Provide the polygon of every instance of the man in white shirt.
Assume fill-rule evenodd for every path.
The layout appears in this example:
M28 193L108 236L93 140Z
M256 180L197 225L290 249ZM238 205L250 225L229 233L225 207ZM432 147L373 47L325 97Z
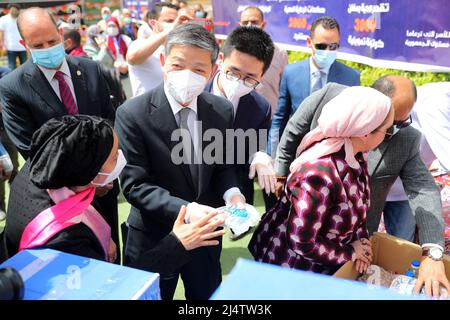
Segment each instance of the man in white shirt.
M24 46L20 43L21 39L17 26L17 18L20 11L20 7L17 3L8 5L9 10L9 14L6 15L0 18L0 49L5 48L7 52L8 62L8 66L10 70L14 70L18 66L17 61L18 57L21 65L27 60L27 54Z
M187 20L186 16L180 16L178 19L178 11L177 7L169 3L157 3L152 8L149 14L148 24L151 29L151 33L148 32L138 31L138 39L132 42L128 49L127 56L127 60L129 67L129 74L133 95L134 97L144 93L154 88L163 82L163 74L160 63L160 55L164 49L163 46L169 32L176 26ZM140 27L142 29L146 24Z

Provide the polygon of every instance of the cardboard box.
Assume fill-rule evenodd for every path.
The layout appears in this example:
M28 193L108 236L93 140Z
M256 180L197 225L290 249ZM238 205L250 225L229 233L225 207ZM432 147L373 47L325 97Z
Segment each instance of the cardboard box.
M404 274L410 267L412 259L420 261L422 250L420 246L405 240L383 233L374 233L371 238L373 255L374 255L372 263L392 272L399 274ZM354 266L354 263L350 261L343 265L334 275L334 277L355 280L359 275ZM444 262L447 278L450 279L450 257L444 254Z
M160 300L159 279L159 274L147 272L101 261L48 249L39 249L37 250L26 250L22 251L3 263L0 267L13 267L19 272L24 282L25 290L24 300Z

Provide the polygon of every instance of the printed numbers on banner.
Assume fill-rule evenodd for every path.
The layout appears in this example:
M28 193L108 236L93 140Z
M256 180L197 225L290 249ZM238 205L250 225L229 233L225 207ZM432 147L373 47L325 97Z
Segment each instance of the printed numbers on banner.
M308 23L306 18L293 17L289 17L288 23L289 21L288 28L295 29L308 29Z
M377 26L376 19L364 19L356 18L355 21L354 30L357 31L369 33L370 32L375 32Z

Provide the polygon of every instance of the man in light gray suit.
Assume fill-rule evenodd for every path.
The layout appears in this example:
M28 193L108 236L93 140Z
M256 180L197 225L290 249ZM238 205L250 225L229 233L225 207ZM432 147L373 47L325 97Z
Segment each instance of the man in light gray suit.
M419 150L421 133L412 127L407 125L412 108L417 97L416 87L409 79L398 76L384 76L375 82L373 87L391 98L395 111L395 120L390 134L381 145L369 153L369 170L371 190L371 206L367 215L367 226L370 234L377 231L387 194L397 177L401 179L409 199L409 203L419 228L419 238L423 252L416 289L417 293L425 284L425 290L428 295L439 295L439 283L449 290L450 284L445 274L445 268L442 261L444 240L444 224L441 212L441 204L439 191L431 175L420 158ZM317 121L325 104L340 93L346 86L334 83L330 83L321 90L314 93L303 102L288 122L278 147L275 163L275 169L278 177L286 177L289 173L289 167L296 155L296 150L302 139L309 131L317 127Z

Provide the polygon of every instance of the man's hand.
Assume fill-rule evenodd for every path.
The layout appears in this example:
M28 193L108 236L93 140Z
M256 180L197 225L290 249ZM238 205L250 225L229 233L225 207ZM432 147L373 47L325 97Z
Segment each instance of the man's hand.
M420 265L418 279L414 290L417 295L425 284L425 295L432 297L439 298L440 292L440 285L446 288L447 292L450 292L450 284L446 276L445 269L443 261L435 261L428 257L423 257Z
M9 180L11 176L12 172L13 171L6 172L3 168L3 161L5 160L0 160L0 177L1 181Z
M263 152L257 152L254 157L252 162L250 166L249 179L253 179L256 173L258 177L258 182L262 190L265 190L266 194L275 193L276 182L277 182L274 168L273 167L273 161L271 157L267 154Z
M108 261L110 262L114 262L117 258L117 247L112 238L110 238L108 254Z
M174 22L174 24L173 28L175 28L180 25L189 21L193 19L193 18L187 15L183 14L181 15L179 15Z
M277 199L280 199L281 195L282 197L283 192L284 182L285 184L286 178L284 177L277 177L277 181L275 189L275 195Z
M110 183L103 187L96 187L96 190L95 195L98 197L102 197L108 193L113 187L113 183Z
M187 205L186 213L185 216L187 217L187 221L188 223L192 223L198 221L204 217L205 216L212 213L217 213L218 210L208 206L199 204L195 202L192 202Z
M216 229L224 224L224 220L217 211L206 214L201 218L195 222L186 224L185 221L187 210L186 206L182 206L173 228L173 232L184 246L186 250L191 250L205 246L214 246L219 245L219 240L210 240L220 236L223 236L225 232L223 229L216 231Z

